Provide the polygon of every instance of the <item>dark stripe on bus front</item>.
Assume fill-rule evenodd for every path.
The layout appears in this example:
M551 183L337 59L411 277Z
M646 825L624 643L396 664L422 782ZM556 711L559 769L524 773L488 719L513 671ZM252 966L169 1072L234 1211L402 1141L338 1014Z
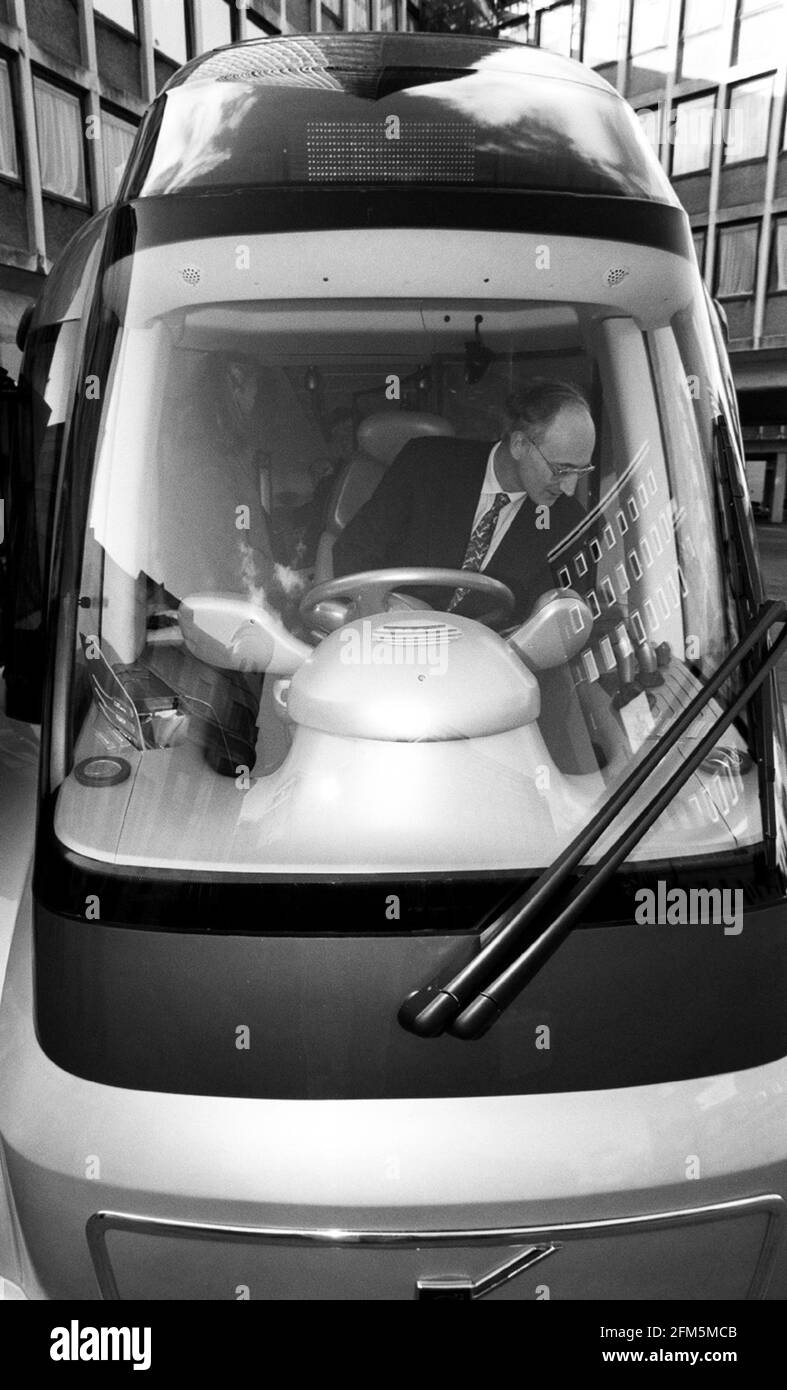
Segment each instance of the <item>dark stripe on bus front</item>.
M500 189L355 186L247 189L145 198L116 209L109 242L114 260L133 249L142 250L191 239L283 232L351 229L414 228L434 230L469 230L562 235L633 243L691 258L693 253L688 221L684 210L652 201L616 197Z
M478 944L470 937L410 936L403 921L400 937L232 936L232 924L222 921L222 935L183 935L60 917L35 906L36 1036L54 1064L92 1082L135 1089L202 1095L288 1099L367 1099L559 1093L670 1083L766 1065L787 1053L787 937L782 906L745 913L741 934L727 936L722 925L592 926L573 934L497 1024L479 1041L415 1038L397 1023L397 1010L409 992L466 965ZM304 923L307 934L341 924L342 892L326 890L322 917Z

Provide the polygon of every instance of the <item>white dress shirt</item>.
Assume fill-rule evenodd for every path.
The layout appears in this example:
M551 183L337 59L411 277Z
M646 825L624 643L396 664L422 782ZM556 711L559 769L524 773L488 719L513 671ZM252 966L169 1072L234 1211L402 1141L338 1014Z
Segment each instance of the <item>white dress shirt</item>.
M498 480L494 465L495 456L500 446L499 441L490 452L478 504L473 520L470 536L483 516L493 505L496 495L501 492L506 492L511 501L500 510L488 550L480 568L483 571L506 534L527 495L526 491L512 491L503 487Z

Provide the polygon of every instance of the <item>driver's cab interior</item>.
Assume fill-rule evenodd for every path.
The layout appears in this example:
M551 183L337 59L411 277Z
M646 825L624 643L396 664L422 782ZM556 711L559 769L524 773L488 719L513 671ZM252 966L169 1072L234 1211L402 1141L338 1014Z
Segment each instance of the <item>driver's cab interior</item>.
M468 777L526 799L519 813L548 805L555 844L589 813L672 711L696 689L699 670L725 645L712 595L721 582L712 502L704 476L708 407L677 390L686 377L685 344L670 325L644 331L634 319L599 306L536 303L212 304L173 311L124 333L112 363L122 385L109 398L88 522L81 586L72 722L75 768L59 805L60 832L76 846L119 859L161 857L160 862L292 863L341 867L349 860L325 830L324 788L352 841L392 753L401 769L418 746L445 785L433 810L442 819ZM527 616L497 612L458 683L430 681L435 706L425 723L386 725L362 712L335 714L339 703L384 705L402 671L366 653L376 682L365 686L339 646L349 627L376 616L411 625L423 642L424 606L404 584L368 594L333 595L335 541L377 489L409 441L498 440L506 427L505 398L536 376L579 386L590 405L596 430L593 471L580 479L575 494L587 520L550 553L552 584ZM439 870L447 857L444 831L416 852L397 821L371 837L388 868L410 866L410 856ZM188 822L198 803L211 825L168 846L164 821L178 802ZM698 802L709 837L744 835L730 796L708 816ZM134 766L121 811L107 814L113 781L110 754ZM492 825L495 849L480 849L482 865L494 869L519 854ZM503 646L506 666L505 715L494 715L495 663ZM439 641L482 626L449 613L447 592ZM686 634L702 631L700 664L685 660ZM136 817L127 812L132 784L142 805ZM552 843L533 849L537 864L552 856ZM474 717L485 701L492 711L487 728ZM448 861L464 863L459 835Z

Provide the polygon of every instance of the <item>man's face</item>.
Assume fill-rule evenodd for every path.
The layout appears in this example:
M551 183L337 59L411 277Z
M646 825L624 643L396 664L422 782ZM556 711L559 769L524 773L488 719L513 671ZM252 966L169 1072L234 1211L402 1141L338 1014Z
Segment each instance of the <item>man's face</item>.
M589 412L578 403L561 407L538 438L535 431L531 437L522 430L514 429L509 440L508 451L520 488L526 491L536 505L552 505L562 492L570 496L574 494L579 479L575 476L556 476L548 465L581 468L590 464L595 444L595 429Z

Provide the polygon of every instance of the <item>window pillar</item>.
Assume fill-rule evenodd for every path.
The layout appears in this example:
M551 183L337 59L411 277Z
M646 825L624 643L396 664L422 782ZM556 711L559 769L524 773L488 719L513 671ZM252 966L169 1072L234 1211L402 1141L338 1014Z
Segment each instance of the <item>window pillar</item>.
M28 235L28 246L36 257L38 269L47 270L46 245L40 167L37 143L35 109L26 19L25 0L13 0L11 17L19 32L18 68L19 92L22 118L20 130L26 199L26 212Z
M665 123L668 136L671 129L671 122L673 95L675 87L678 58L680 45L680 27L683 8L682 0L670 0L671 5L667 40L669 57L666 83L661 101L662 110L658 125L660 134ZM669 172L670 162L670 145L668 139L660 145L660 160L665 171Z
M201 6L192 0L188 7L191 31L192 47L191 58L202 54L205 48Z
M627 90L627 78L628 56L632 23L632 0L618 0L617 67L615 85L617 89L621 94Z
M787 15L782 14L785 30L784 41L781 47L781 60L774 78L763 206L763 214L758 253L753 320L753 333L752 344L755 349L760 347L764 324L768 286L768 276L773 218L773 204L775 193L783 124L785 117L785 89L787 85L787 60L784 55L787 42Z
M150 0L137 0L137 19L140 47L140 54L142 97L146 105L154 100L156 93L156 87L153 42L153 27Z
M96 211L109 201L104 175L104 163L102 155L102 144L101 111L98 90L98 69L94 19L93 0L84 0L79 9L80 44L83 65L94 79L83 95L83 119L85 131L86 158L88 182L92 193L92 210Z
M726 111L729 87L729 70L727 66L717 89L717 115L711 152L705 278L712 294L715 274L719 195L724 141L722 137L726 127ZM732 51L735 17L735 4L728 4L725 12L724 41L728 55Z

